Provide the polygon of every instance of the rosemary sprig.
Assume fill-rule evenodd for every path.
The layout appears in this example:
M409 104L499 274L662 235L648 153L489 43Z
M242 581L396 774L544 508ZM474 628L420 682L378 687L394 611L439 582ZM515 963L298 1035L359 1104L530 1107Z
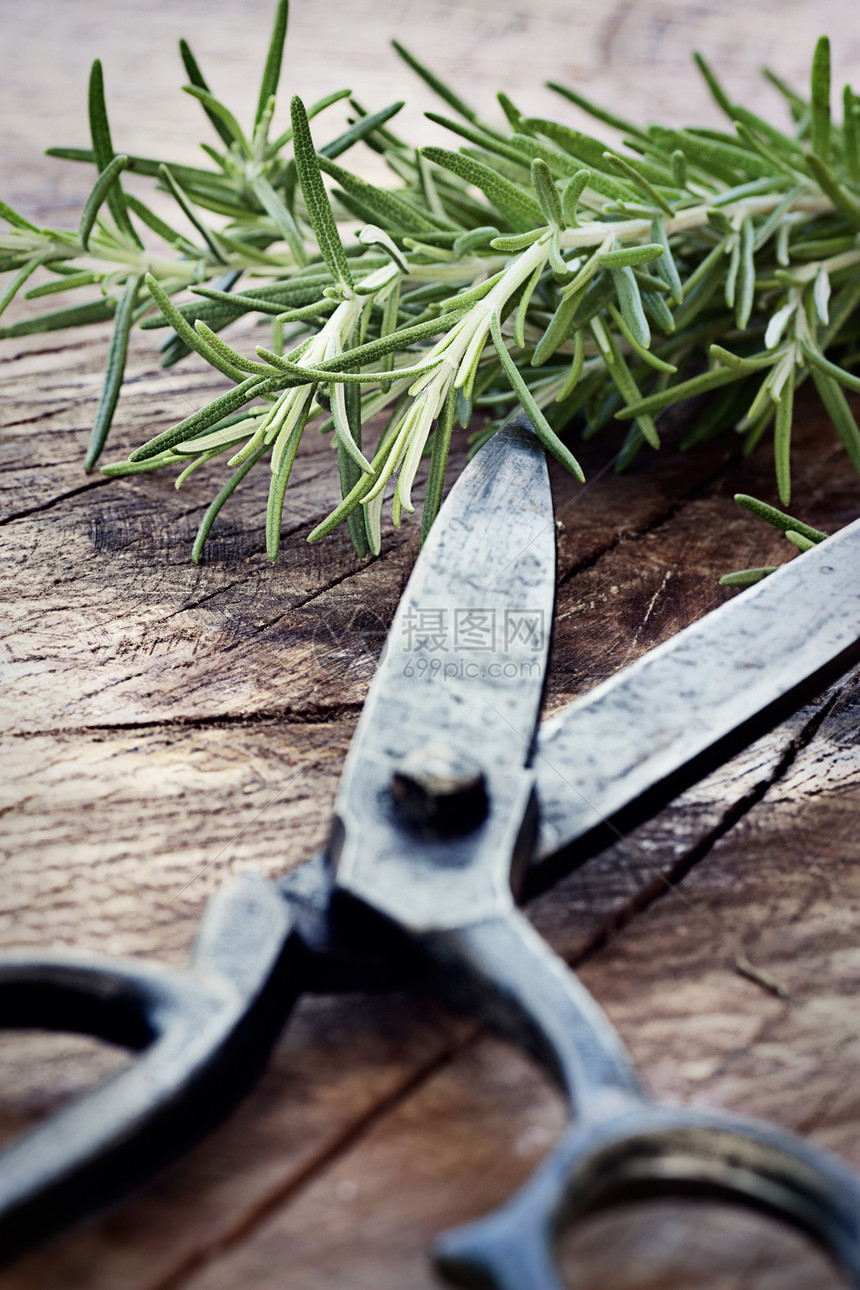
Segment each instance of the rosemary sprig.
M397 43L394 48L455 116L427 115L451 131L456 148L415 148L390 128L399 102L371 113L351 99L347 127L321 144L316 117L350 95L338 90L308 108L293 98L290 127L270 140L287 20L287 0L279 0L252 128L247 132L212 92L186 42L179 44L191 95L199 101L218 142L203 147L211 166L195 168L115 152L105 108L101 66L95 63L90 82L90 149L54 148L53 154L96 166L96 178L76 232L38 227L1 203L0 268L12 275L0 297L0 312L38 270L54 276L27 292L28 298L94 285L97 299L0 329L0 338L115 318L106 376L85 466L95 465L115 413L131 325L169 329L160 351L167 367L194 349L235 384L226 394L105 470L113 476L177 465L179 486L191 471L226 452L234 472L206 513L192 552L196 561L219 509L254 465L268 458L271 480L265 544L275 559L287 483L307 425L333 433L341 500L308 537L314 542L345 521L359 555L380 550L382 501L392 485L392 521L413 510L412 489L423 454L432 457L422 533L438 510L453 425L488 407L501 420L517 403L527 409L546 447L580 479L582 471L565 440L576 430L589 438L617 419L633 422L616 462L623 469L644 447L659 448L658 415L678 399L718 391L681 448L735 429L747 454L773 429L778 498L788 505L794 392L810 374L854 468L860 472L860 432L844 391L856 392L860 293L860 98L844 88L841 125L832 118L829 47L823 36L814 54L808 100L768 74L788 104L793 124L782 130L733 102L700 55L696 60L731 129L725 132L628 124L569 88L549 83L563 98L628 136L620 150L561 121L525 117L501 94L502 123L483 122L459 94ZM147 176L172 196L197 232L189 239L121 186L127 170ZM384 189L357 175L337 158L362 141L386 159L393 181ZM271 327L271 344L244 355L220 335L244 313ZM818 539L796 521L786 531L795 545ZM372 442L373 419L386 411L388 423ZM493 432L493 423L474 432L476 445Z
M810 549L827 538L828 534L816 529L768 504L745 494L735 494L735 501L755 516L781 531L789 542L798 550L802 552ZM776 571L777 566L763 566L731 572L721 577L720 584L727 587L740 588L755 584Z

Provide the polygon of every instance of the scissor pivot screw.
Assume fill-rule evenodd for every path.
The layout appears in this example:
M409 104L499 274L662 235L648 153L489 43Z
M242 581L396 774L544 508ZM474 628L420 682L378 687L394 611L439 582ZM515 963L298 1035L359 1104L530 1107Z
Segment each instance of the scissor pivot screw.
M479 764L466 755L445 744L430 744L414 750L406 756L392 776L390 791L394 800L412 822L446 832L464 832L480 823L487 814L488 801L484 774Z

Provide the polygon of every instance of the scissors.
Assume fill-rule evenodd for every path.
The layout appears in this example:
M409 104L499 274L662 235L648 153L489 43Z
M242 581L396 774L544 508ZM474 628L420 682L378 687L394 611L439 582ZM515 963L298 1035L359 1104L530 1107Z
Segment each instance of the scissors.
M562 1290L552 1252L561 1228L620 1200L669 1194L717 1196L777 1216L820 1242L860 1290L860 1177L840 1159L769 1123L724 1112L654 1104L645 1094L623 1044L594 999L534 931L516 905L606 842L606 827L628 828L798 705L860 655L860 520L812 549L582 697L541 727L538 722L547 666L555 583L555 529L544 454L527 420L520 416L493 438L463 472L434 525L402 598L343 769L328 848L275 883L249 873L228 882L209 903L187 968L79 955L7 955L0 959L0 1025L84 1032L141 1052L126 1070L26 1134L0 1155L0 1248L7 1258L147 1176L225 1116L256 1077L300 992L427 988L523 1047L545 1067L570 1104L570 1124L524 1188L492 1214L441 1235L434 1250L437 1267L452 1284L498 1290ZM453 648L440 655L437 635L444 629Z

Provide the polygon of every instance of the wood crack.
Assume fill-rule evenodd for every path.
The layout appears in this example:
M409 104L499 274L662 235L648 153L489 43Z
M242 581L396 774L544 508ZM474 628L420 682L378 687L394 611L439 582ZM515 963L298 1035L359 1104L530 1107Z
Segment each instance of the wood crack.
M199 730L226 728L248 729L265 726L322 726L356 718L364 704L357 702L302 708L268 709L252 712L217 714L210 716L181 715L153 720L106 723L69 727L64 726L30 730L15 730L6 732L8 738L23 740L39 738L74 738L104 733L143 732L174 729Z
M436 1075L444 1069L456 1055L470 1046L478 1032L476 1028L461 1040L446 1045L442 1051L410 1072L408 1077L364 1114L346 1127L287 1182L266 1199L229 1232L220 1236L217 1251L200 1250L164 1279L152 1284L151 1290L177 1290L185 1280L211 1261L210 1253L218 1257L250 1235L276 1210L288 1203L317 1178L324 1170L362 1142L374 1128L413 1096Z
M677 883L709 854L718 840L729 832L787 773L800 752L809 745L823 722L832 712L850 687L840 687L827 698L789 742L771 772L749 792L726 810L717 824L679 859L665 878L647 886L617 914L597 927L585 946L566 960L572 970L581 966L606 946L608 940L664 894L671 884ZM415 1071L391 1094L354 1122L281 1188L269 1197L236 1228L219 1241L219 1255L245 1239L276 1210L294 1200L299 1193L359 1145L364 1138L434 1077L481 1040L487 1031L473 1025L461 1041L451 1044ZM199 1253L153 1290L177 1290L181 1283L209 1261L206 1253Z
M815 711L797 734L789 741L780 757L768 775L761 780L744 796L730 804L717 823L707 832L667 871L642 888L623 908L613 913L596 932L585 948L570 961L571 966L580 966L598 952L639 913L643 912L676 888L691 871L705 859L717 843L751 811L780 780L784 779L800 752L809 745L824 721L852 686L848 685L830 694L820 708Z
M633 528L619 528L608 541L566 569L558 581L559 588L567 584L577 575L594 568L607 556L611 554L621 545L628 542L639 541L657 532L674 519L692 502L705 495L725 474L729 463L723 462L720 466L688 490L676 501L667 506L643 525ZM563 506L558 513L559 518L564 514Z
M355 577L360 575L367 567L367 563L362 563L359 567L348 570L325 585L304 598L297 601L271 619L264 622L262 626L256 628L240 641L225 645L222 652L226 654L245 644L248 638L252 638L276 625L290 614L311 604L321 596ZM399 551L400 547L390 547L374 559L374 563L384 563L390 555Z
M51 509L65 501L104 486L112 482L109 478L102 478L91 481L57 496L45 502L6 516L0 519L0 526L4 526L16 521Z

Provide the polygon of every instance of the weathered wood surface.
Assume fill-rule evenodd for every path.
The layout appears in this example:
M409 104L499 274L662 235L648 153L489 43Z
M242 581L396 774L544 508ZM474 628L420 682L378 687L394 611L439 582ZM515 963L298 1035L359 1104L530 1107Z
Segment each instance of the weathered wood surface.
M115 481L83 476L79 465L99 387L105 330L4 343L2 519L5 550L2 944L15 947L73 947L182 959L207 896L228 873L250 866L275 875L321 843L338 773L381 641L416 552L416 527L387 535L382 559L361 564L342 535L311 549L303 535L333 502L330 448L309 436L292 486L281 562L272 570L259 549L266 481L250 481L218 524L206 563L194 569L187 550L212 485L201 470L178 495L164 476ZM860 676L856 673L533 905L534 922L606 1006L655 1095L765 1114L860 1163L860 1101L857 1089L858 847ZM394 998L303 1002L258 1087L228 1124L141 1190L0 1274L1 1290L276 1290L423 1290L436 1284L425 1253L435 1231L498 1202L532 1169L562 1124L560 1102L524 1059L423 999ZM288 63L292 87L313 98L341 80L374 107L399 95L432 106L379 42L392 32L463 79L482 107L501 83L528 107L548 106L543 77L579 82L633 116L717 120L686 60L692 44L713 51L715 64L761 109L770 96L751 85L760 61L799 78L819 28L831 30L838 77L858 62L860 36L850 3L732 5L551 3L525 12L506 5L339 5L335 22L316 0L296 9ZM736 511L730 496L738 488L772 499L772 462L764 449L742 468L728 443L686 458L669 449L621 478L605 472L613 436L586 447L587 489L558 476L561 591L549 707L559 706L722 601L721 571L785 557L785 543ZM116 143L140 152L157 136L177 160L191 160L197 107L173 91L181 73L169 43L189 35L217 89L231 81L233 104L250 111L268 23L268 3L119 3L106 10L33 0L3 14L4 35L21 53L3 78L4 194L27 214L71 222L90 181L84 170L38 158L42 145L84 141L86 64L104 57ZM799 1238L726 1209L659 1205L603 1217L564 1241L568 1284L617 1290L820 1290L838 1278ZM90 1085L119 1059L83 1041L3 1036L0 1127L9 1135ZM167 426L220 387L202 364L159 372L148 338L135 339L112 456ZM813 402L801 403L795 509L829 530L860 512L860 488ZM739 952L775 975L789 991L783 1000L736 974ZM408 127L430 137L413 107Z

